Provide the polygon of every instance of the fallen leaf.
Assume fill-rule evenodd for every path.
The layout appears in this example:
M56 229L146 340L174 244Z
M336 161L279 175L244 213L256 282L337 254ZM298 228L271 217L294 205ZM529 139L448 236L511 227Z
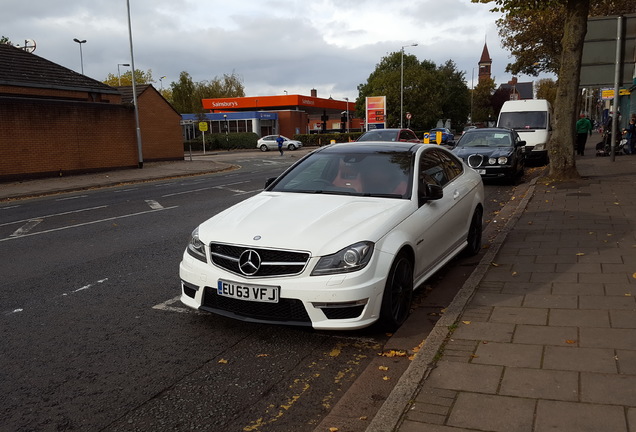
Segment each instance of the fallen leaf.
M618 202L614 202L615 205L620 205L620 203Z
M636 273L633 273L632 276L635 280L636 278Z
M384 375L383 380L387 381L391 379L389 378L391 377L385 376Z
M574 344L578 341L574 340L566 340L565 342L569 344Z
M585 254L586 253L582 253L580 252L575 255L577 256L584 256Z
M533 221L530 221L526 224L530 225L533 225Z
M389 368L385 366L379 366L378 369L384 371L388 371Z
M329 432L338 432L339 430L339 428L335 427L330 427L329 430Z
M491 265L495 267L497 267L500 265L494 262L491 262Z
M403 350L388 350L383 352L378 354L378 355L386 357L405 357L407 356L407 352Z
M625 296L631 297L633 295L630 293L626 293Z
M268 354L258 354L257 357L267 357L270 355Z
M369 418L366 416L363 416L359 417L359 420L366 420Z
M511 273L513 274L511 275L516 276L517 274L517 272L515 271Z
M587 233L590 235L592 235L596 233L592 231L591 231Z
M462 321L462 323L467 325L471 324L471 321Z
M477 358L480 356L473 354L472 353L471 358Z
M229 361L225 359L221 359L217 362L223 364L227 364L228 362Z

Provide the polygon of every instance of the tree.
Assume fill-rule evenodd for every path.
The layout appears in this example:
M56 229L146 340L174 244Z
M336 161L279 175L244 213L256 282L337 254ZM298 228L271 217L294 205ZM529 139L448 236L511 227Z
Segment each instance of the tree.
M243 82L241 78L233 72L231 75L225 74L221 77L215 77L211 80L205 81L194 82L188 72L182 71L180 75L179 81L170 84L170 91L165 93L164 96L173 106L180 113L203 113L202 99L220 98L229 97L245 97Z
M495 83L493 79L489 78L481 81L473 89L473 115L472 123L486 123L494 118L494 113L492 105L492 100L495 89Z
M587 19L590 9L590 0L472 0L473 2L486 3L494 2L497 6L494 10L501 11L506 15L502 19L520 17L527 13L533 16L548 16L557 10L561 11L562 27L562 37L560 47L560 58L558 62L558 87L554 105L553 128L553 133L548 144L548 151L550 167L549 175L552 179L559 180L573 179L579 177L575 164L574 151L574 129L576 118L576 112L582 53L584 40L587 28ZM533 58L540 68L549 58L549 54L537 50L538 57ZM526 36L526 31L521 29L519 34ZM542 28L546 32L550 32L549 28ZM606 0L593 0L598 3ZM531 38L525 43L531 43Z
M557 87L557 83L553 80L548 78L544 78L537 81L536 87L536 99L544 99L550 102L551 106L555 104L556 95Z
M197 104L193 103L193 97L195 89L195 85L191 77L188 72L182 71L180 74L178 83L172 82L170 85L172 93L172 99L170 102L177 112L182 113L198 113L204 111L200 103Z
M145 72L141 70L137 69L135 73L135 83L139 85L154 83L155 81L152 76L152 71L153 70L149 69ZM109 73L103 83L113 87L117 87L120 86L120 77L114 74ZM132 86L132 71L129 70L121 74L121 86Z
M499 5L495 10L506 12L505 16L497 20L497 24L503 47L509 50L515 60L506 66L506 71L515 74L537 75L540 71L558 73L560 66L562 47L561 41L564 35L564 17L566 13L566 0L550 0L527 2L492 0L473 0L473 2L488 3L493 1ZM589 16L603 16L636 13L636 3L632 0L590 0ZM525 8L507 8L514 3L519 4L526 3Z
M5 44L12 45L12 43L9 38L3 35L4 36L0 36L0 44Z
M383 57L369 76L366 83L358 85L359 96L356 102L356 113L364 118L366 96L386 96L387 105L386 120L388 127L400 127L401 96L403 95L403 114L410 113L412 117L410 124L411 128L417 130L425 130L435 126L439 119L451 119L452 124L464 124L470 110L469 91L464 81L463 72L457 71L454 63L450 60L438 68L433 62L426 60L419 62L415 55L403 54L403 75L404 89L400 91L402 68L402 52L398 51ZM403 124L408 123L403 119Z

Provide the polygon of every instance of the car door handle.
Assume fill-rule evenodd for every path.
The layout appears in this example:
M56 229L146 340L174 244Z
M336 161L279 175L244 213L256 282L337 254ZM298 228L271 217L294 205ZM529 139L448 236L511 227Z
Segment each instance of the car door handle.
M453 194L453 199L457 199L460 195L460 192L457 190L455 190Z

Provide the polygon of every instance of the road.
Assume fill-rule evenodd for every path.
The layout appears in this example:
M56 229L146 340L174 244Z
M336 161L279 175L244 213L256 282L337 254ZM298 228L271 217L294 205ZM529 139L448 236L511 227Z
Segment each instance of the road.
M266 178L277 175L292 161L271 153L222 156L243 167L234 172L123 186L0 204L0 271L2 347L0 354L0 430L43 431L77 430L90 431L204 430L209 431L312 431L381 353L389 353L390 336L372 328L355 332L318 332L306 329L245 323L185 309L179 302L178 264L190 231L206 218L260 191ZM392 369L380 376L371 396L379 405L408 363L404 360L385 358ZM417 296L416 304L432 324L444 301L431 294L445 278L437 278ZM498 209L515 193L510 186L487 186L486 221L495 219ZM423 340L421 331L411 332L408 321L401 331Z

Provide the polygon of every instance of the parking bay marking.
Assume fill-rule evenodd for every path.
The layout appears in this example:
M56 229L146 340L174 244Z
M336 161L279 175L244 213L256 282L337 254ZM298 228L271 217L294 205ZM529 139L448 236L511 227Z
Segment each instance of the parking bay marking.
M156 212L160 211L169 210L179 207L180 206L173 206L159 209L153 209L146 211L123 215L81 223L47 230L34 233L29 233L22 235L18 237L11 237L0 239L0 242L31 236L49 233L84 226L125 218L147 214Z
M157 310L173 312L182 313L189 313L202 314L204 313L189 308L183 307L171 306L180 300L180 296L175 297L170 299L162 303L152 306L152 308Z

